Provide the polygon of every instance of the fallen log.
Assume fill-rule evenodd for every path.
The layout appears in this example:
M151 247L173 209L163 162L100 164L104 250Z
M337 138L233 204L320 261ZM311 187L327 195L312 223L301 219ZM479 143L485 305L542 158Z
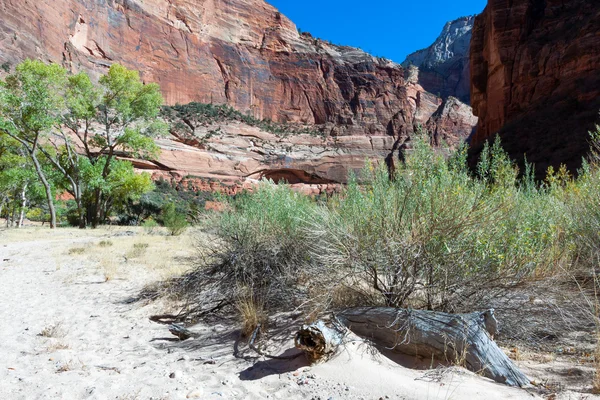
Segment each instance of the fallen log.
M378 307L379 308L355 308L346 310L337 314L337 319L354 333L370 340L375 344L408 355L435 359L444 362L456 363L495 381L512 386L524 387L530 385L530 381L512 362L493 340L493 336L497 333L497 323L492 310L467 314L450 314L437 312ZM334 335L331 344L324 343L328 340L327 326L320 321L301 330L296 337L297 347L303 349L311 359L316 359L321 351L330 351L340 345L339 337ZM304 348L298 345L298 336L302 333Z
M344 334L338 329L328 327L323 321L317 321L316 323L308 325L303 325L297 333L295 337L295 347L303 351L310 362L326 359L335 354L339 345L342 344Z

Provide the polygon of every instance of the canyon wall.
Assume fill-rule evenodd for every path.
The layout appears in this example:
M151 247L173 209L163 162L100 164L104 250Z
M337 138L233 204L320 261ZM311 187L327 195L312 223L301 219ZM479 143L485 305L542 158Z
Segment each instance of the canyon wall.
M475 19L470 52L471 78L471 101L475 115L480 118L472 143L475 147L499 132L505 148L514 158L535 163L538 176L542 176L548 166L564 163L572 170L578 168L588 148L588 133L600 119L600 2L596 0L489 0L485 11Z
M299 139L282 147L288 149L284 164L303 167L297 176L312 176L313 172L322 174L313 181L327 180L344 181L347 171L363 164L366 157L393 160L402 144L420 127L426 126L453 146L470 135L476 121L467 107L451 115L441 98L425 90L407 70L388 60L374 57L356 48L337 46L298 31L295 25L275 8L260 0L0 0L0 65L9 70L26 57L60 63L73 72L84 70L96 78L116 62L140 71L143 81L160 83L166 103L172 105L193 102L227 104L258 119L267 119L278 122L315 126L327 137L349 137L350 147L326 140L318 145L321 150L316 151L311 138ZM172 159L172 153L181 150L177 158L194 167L192 172L179 161L181 174L189 173L226 180L254 172L246 167L243 174L234 169L238 153L237 144L227 149L222 142L210 151L212 162L204 163L193 158L203 156L186 148L165 144L162 158ZM270 163L279 168L279 157L260 157L262 170ZM231 144L239 130L232 128L225 143ZM178 168L165 167L165 171L174 171ZM375 145L368 137L377 137Z
M160 83L167 104L184 104L193 101L207 103L226 103L257 118L283 122L326 125L333 135L374 134L397 135L411 133L415 124L424 124L442 103L439 98L426 92L420 85L407 82L404 69L388 60L376 58L358 49L332 45L307 34L301 35L293 23L273 7L261 0L0 0L0 64L15 64L27 57L59 62L74 71L87 70L94 74L102 73L115 61L140 71L145 81Z

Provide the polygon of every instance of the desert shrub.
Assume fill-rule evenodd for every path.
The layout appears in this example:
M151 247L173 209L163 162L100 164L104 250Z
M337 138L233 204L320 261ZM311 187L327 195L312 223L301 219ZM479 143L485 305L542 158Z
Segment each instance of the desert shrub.
M133 247L127 254L128 258L136 258L140 257L145 254L149 246L149 244L147 243L143 243L139 242L141 243L134 243Z
M152 235L156 233L159 227L159 225L154 219L150 218L141 223L144 230L148 235Z
M175 293L195 306L194 313L201 314L228 306L237 310L242 316L248 313L240 309L240 298L246 308L249 292L253 303L260 305L259 309L269 312L296 307L307 299L311 286L318 282L310 276L315 273L302 227L305 223L306 216L311 213L315 205L310 198L294 192L289 187L276 185L271 182L264 182L251 194L242 194L228 200L228 205L225 212L213 215L207 225L212 227L210 232L216 239L199 244L200 256L196 270L170 283L168 293Z
M109 240L103 240L98 243L99 248L100 247L108 247L113 246L113 242Z
M452 169L443 157L435 153L424 140L416 140L413 151L407 157L405 166L396 171L392 180L384 167L367 167L362 177L363 185L352 179L347 189L339 198L335 207L321 210L308 232L312 235L312 254L331 269L348 271L345 283L370 298L372 303L391 306L436 309L450 309L473 295L484 272L488 274L487 280L496 276L502 262L498 249L490 238L499 233L490 222L502 219L504 211L486 193L487 189L483 183L471 179L465 169Z
M569 204L571 228L576 260L578 265L583 268L596 268L600 263L600 142L600 126L597 126L595 131L591 133L592 156L590 162L585 162L577 180L567 187L565 191L566 200Z
M313 199L294 192L287 186L264 183L253 192L229 199L225 212L213 215L210 222L214 239L200 248L201 257L196 270L172 282L171 290L196 305L207 298L199 308L201 314L234 303L248 291L267 314L277 310L304 307L311 313L339 307L359 305L383 305L459 312L488 307L496 299L506 298L507 291L528 280L570 268L575 247L572 239L574 226L569 220L570 196L579 197L586 186L590 196L598 194L589 175L584 174L578 181L553 173L547 183L534 182L529 164L522 175L502 149L498 140L484 148L480 162L475 171L468 169L464 147L447 158L432 148L424 137L417 137L403 164L391 173L382 165L367 164L360 176L350 178L349 184L338 194L327 199ZM582 205L599 203L585 200Z
M169 203L163 208L162 215L163 224L167 229L171 236L177 236L183 233L188 227L188 223L185 214L184 214L177 210L175 204Z
M311 210L313 206L309 198L293 192L289 188L265 182L253 195L245 194L231 203L231 210L217 217L217 236L224 241L223 251L216 253L212 265L212 272L228 285L234 284L252 291L256 301L261 302L268 308L273 308L294 303L304 288L298 283L304 267L310 263L306 240L302 229L303 219Z
M338 281L370 303L399 307L408 307L450 311L466 311L483 305L533 274L551 267L563 255L552 249L562 238L559 213L555 213L555 200L543 190L518 185L517 170L497 143L486 148L475 178L467 168L463 149L448 160L432 149L424 138L417 138L403 166L394 172L392 180L384 167L367 166L359 184L356 178L351 179L347 189L326 208L319 209L307 230L312 254L319 262L343 277Z
M81 255L85 253L86 252L86 248L84 247L75 247L70 249L69 248L68 254L71 255Z

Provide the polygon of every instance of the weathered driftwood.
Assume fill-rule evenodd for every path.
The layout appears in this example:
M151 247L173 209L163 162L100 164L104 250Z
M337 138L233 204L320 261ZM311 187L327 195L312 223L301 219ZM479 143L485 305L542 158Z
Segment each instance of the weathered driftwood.
M310 325L303 325L297 333L295 337L295 347L303 351L311 362L322 359L326 359L337 351L338 346L342 343L343 333L336 329L328 327L322 320Z
M181 325L172 323L174 324L170 324L168 328L170 333L176 336L181 340L186 340L192 337L198 337L199 335L187 329Z
M372 341L376 344L401 353L444 361L461 363L470 370L504 384L522 387L529 385L530 381L501 350L493 340L493 336L497 333L497 323L492 310L468 314L451 314L436 312L411 310L380 307L382 308L357 308L349 309L337 314L338 320L355 333ZM317 357L320 352L336 348L339 344L339 338L334 336L329 344L328 328L320 322L302 329L302 343L308 343L309 357Z

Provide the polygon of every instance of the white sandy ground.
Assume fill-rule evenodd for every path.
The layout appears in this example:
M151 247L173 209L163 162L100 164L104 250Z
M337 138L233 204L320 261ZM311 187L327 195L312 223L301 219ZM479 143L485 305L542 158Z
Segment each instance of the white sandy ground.
M25 399L272 399L529 399L538 397L524 390L500 385L459 368L452 368L441 374L404 368L382 356L373 356L366 346L357 342L330 362L308 367L302 357L293 361L274 361L261 358L234 358L238 336L233 327L217 325L192 327L201 337L181 342L173 341L165 326L149 321L148 316L163 312L160 304L127 303L127 299L157 276L156 271L149 271L124 259L118 264L119 272L107 282L105 272L95 264L93 258L67 254L70 248L87 245L88 251L104 252L97 244L108 236L117 244L139 239L115 236L115 231L102 233L86 231L63 230L55 233L34 229L15 238L0 231L0 400ZM176 238L158 237L165 242L164 249L175 248ZM40 336L41 332L58 325L50 337ZM279 352L293 353L288 343ZM563 398L592 398L575 394ZM169 257L166 253L152 257Z

